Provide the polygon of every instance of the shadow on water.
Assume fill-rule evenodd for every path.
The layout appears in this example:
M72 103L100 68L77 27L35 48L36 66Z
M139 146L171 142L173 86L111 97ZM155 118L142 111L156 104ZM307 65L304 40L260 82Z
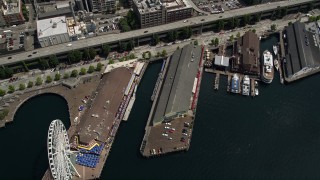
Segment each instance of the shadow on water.
M41 179L48 166L47 143L47 133L49 125L53 119L58 119L62 120L68 130L70 125L69 114L66 100L62 96L51 94L44 94L32 98L25 102L18 110L15 116L13 123L9 124L4 128L0 129L0 143L1 141L0 155L1 161L0 165L1 179Z

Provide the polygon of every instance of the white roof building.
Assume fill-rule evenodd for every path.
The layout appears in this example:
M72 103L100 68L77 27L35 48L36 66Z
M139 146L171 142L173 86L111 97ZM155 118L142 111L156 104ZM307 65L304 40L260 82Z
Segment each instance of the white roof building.
M61 17L57 17L40 20L37 21L37 26L38 38L40 38L57 35L60 34L66 33L68 32L66 22L66 17L64 16L59 16Z
M40 20L37 21L37 33L39 41L42 47L45 47L58 44L65 43L70 41L70 37L68 33L68 29L67 25L66 18L65 16L59 16L61 17L57 17Z
M229 66L229 57L227 57L215 55L215 59L214 64L218 66L222 66L227 67Z

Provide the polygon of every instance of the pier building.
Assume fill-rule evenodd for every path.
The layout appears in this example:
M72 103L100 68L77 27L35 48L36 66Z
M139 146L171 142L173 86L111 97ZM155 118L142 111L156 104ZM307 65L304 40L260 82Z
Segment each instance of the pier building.
M284 46L285 56L283 60L284 77L287 82L290 82L318 72L320 67L320 62L319 55L320 57L319 28L320 26L316 23L314 21L315 29L307 29L304 23L299 22L295 22L284 29L282 37L284 41Z

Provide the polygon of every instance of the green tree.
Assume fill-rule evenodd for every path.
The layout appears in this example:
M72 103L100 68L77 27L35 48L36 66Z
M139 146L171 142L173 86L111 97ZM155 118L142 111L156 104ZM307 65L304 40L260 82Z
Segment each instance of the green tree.
M234 17L229 20L229 25L232 30L235 26L235 18Z
M292 23L291 20L288 24L289 26L293 24Z
M6 91L2 89L0 89L0 95L2 98L5 94L6 96Z
M224 21L223 20L219 20L218 23L218 30L220 31L224 29Z
M65 73L63 77L64 79L68 79L70 76L70 74L69 73Z
M88 72L87 71L85 68L81 68L80 71L79 75L80 73L80 75L84 75Z
M169 31L167 35L168 41L172 42L175 41L174 36L174 35L173 31Z
M69 76L73 77L77 77L78 75L78 70L72 70L71 75Z
M68 53L68 59L70 63L72 63L76 62L76 58L73 51L72 51Z
M127 50L127 43L123 42L121 44L120 42L119 51L122 52L123 52Z
M114 60L110 59L112 60L109 60L108 64L114 64ZM98 70L97 68L96 71Z
M85 60L88 60L90 58L89 49L86 48L86 50L85 48L82 55Z
M39 60L40 66L41 64L42 69L44 69L44 70L50 67L47 59L40 58Z
M61 78L61 74L60 73L56 73L54 79L54 81L59 81Z
M94 48L90 48L89 51L90 57L91 59L96 58L94 57L98 54L97 53Z
M82 52L78 50L74 50L73 54L74 52L75 61L73 62L80 62L82 59Z
M198 45L198 41L196 39L194 42L194 45Z
M46 83L51 83L52 81L52 77L51 76L47 76L46 79Z
M235 23L235 27L239 27L240 25L240 20L237 18L236 17L234 23L235 21L234 25Z
M15 91L15 87L13 85L9 85L8 89L8 93L10 93L10 94L14 92Z
M90 74L94 72L95 70L94 66L90 65L87 72Z
M22 65L23 65L25 71L28 72L29 71L28 67L24 61L22 61Z
M149 60L152 56L151 52L149 50L148 52L148 58Z
M159 52L157 52L156 57L160 57L161 55L161 53Z
M23 83L19 84L19 90L21 91L25 89L26 88L25 84L21 84Z
M153 46L157 45L160 41L160 39L158 35L157 34L153 36L152 43L151 43Z
M247 13L243 18L243 23L244 27L246 25L250 22L250 17Z
M42 84L43 82L42 78L41 77L37 77L35 85L38 86Z
M95 70L97 71L101 71L102 69L102 65L103 67L102 63L99 62L97 65ZM110 64L110 61L109 62Z
M231 35L230 37L230 41L233 41L234 39L234 35Z
M285 7L281 9L281 16L283 17L287 15L288 11L287 7Z
M49 63L51 67L57 67L55 66L59 65L59 63L58 59L55 55L51 55L49 58Z
M0 78L2 79L6 78L5 68L4 70L4 68L0 68Z
M177 49L178 51L180 48L180 46L178 46Z
M9 78L13 76L13 70L11 68L5 67L4 69L6 77L7 78Z
M162 57L166 57L167 55L167 54L166 50L163 50L161 54Z
M241 36L240 32L238 32L236 36L238 38L242 37Z
M271 31L276 31L276 24L272 24L271 27Z
M29 88L33 87L34 83L31 81L29 81L27 85L28 89Z
M103 53L104 55L108 56L109 52L110 54L111 49L109 45L108 44L104 44L102 47Z
M215 46L218 46L219 44L219 39L217 38L215 38L214 43Z
M119 21L119 28L124 32L130 31L131 29L131 27L130 27L126 18L121 18Z
M127 50L130 51L134 49L135 45L134 46L134 42L135 41L131 40L127 43Z
M252 32L255 33L256 33L256 29L252 29Z
M254 16L254 20L255 22L259 22L261 19L261 14L260 13L255 15Z
M144 59L146 59L146 52L143 52L142 57Z

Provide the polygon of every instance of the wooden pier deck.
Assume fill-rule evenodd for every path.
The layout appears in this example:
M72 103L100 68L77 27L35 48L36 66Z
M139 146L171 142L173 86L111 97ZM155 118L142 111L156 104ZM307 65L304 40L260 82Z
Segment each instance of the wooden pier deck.
M219 85L220 75L219 73L216 73L216 75L214 83L214 89L217 90L219 89Z
M250 79L250 81L251 89L250 87L251 92L251 96L254 97L255 95L255 80L254 79Z
M284 84L284 80L283 75L284 75L282 71L283 70L282 67L282 61L285 56L285 50L283 40L283 35L281 30L280 32L280 36L279 34L280 38L279 37L280 41L280 53L278 53L279 68L280 80L281 84ZM280 55L281 52L281 57Z

